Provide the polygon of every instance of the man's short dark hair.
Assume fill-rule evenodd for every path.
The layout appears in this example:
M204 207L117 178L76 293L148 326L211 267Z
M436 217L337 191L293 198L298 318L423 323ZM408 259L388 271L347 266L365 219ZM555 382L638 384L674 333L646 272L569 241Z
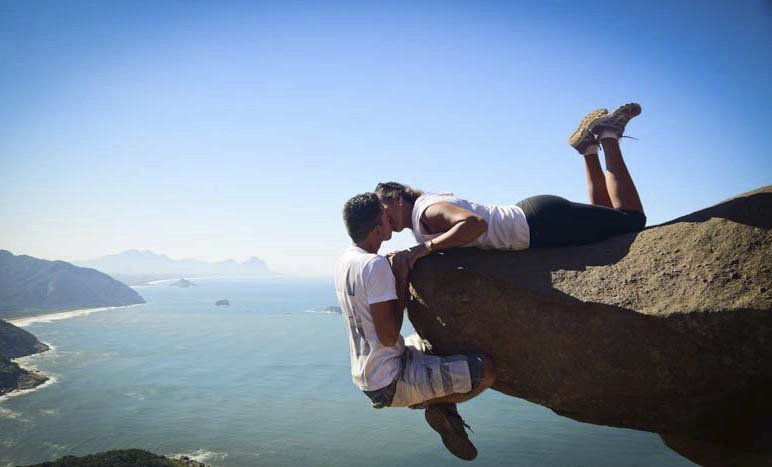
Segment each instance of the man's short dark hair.
M380 223L382 212L381 204L377 196L373 193L363 193L355 196L348 200L344 205L343 214L344 221L349 235L354 242L358 243L366 239L369 234Z

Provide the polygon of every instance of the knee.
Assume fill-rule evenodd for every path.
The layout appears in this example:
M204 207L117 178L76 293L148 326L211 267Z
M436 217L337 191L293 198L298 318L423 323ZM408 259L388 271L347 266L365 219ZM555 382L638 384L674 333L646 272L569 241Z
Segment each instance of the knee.
M633 211L625 211L628 217L627 228L629 229L628 232L638 232L642 231L645 227L647 219L645 214L643 212Z
M636 231L640 231L644 229L646 224L647 219L646 215L642 212L641 211L637 217L635 227L636 225Z

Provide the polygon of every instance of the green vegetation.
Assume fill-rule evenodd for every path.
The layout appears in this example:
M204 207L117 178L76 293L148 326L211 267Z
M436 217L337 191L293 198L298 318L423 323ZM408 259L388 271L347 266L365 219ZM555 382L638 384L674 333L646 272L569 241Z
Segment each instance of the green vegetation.
M185 466L190 465L185 462L171 459L145 451L138 449L129 449L127 450L115 450L81 457L67 456L52 462L46 462L27 467L142 467L170 467Z

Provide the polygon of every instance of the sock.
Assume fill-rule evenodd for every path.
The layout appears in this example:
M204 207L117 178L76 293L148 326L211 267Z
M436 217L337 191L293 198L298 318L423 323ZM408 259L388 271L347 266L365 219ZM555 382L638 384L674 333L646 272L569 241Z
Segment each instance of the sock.
M600 134L597 139L600 140L608 138L612 138L617 140L620 138L619 137L616 131L610 128L604 128L600 133Z
M599 150L599 146L596 144L592 144L587 146L587 147L582 154L585 156L595 154L593 155L598 155Z

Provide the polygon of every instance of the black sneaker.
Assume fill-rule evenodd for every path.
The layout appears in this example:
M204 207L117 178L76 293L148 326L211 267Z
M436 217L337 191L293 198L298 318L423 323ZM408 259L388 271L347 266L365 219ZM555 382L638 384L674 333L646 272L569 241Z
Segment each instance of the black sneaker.
M469 428L458 413L456 408L456 404L436 404L428 407L425 411L425 418L430 427L439 433L446 448L454 455L460 459L470 461L476 458L477 454L477 450L469 439L465 428Z

